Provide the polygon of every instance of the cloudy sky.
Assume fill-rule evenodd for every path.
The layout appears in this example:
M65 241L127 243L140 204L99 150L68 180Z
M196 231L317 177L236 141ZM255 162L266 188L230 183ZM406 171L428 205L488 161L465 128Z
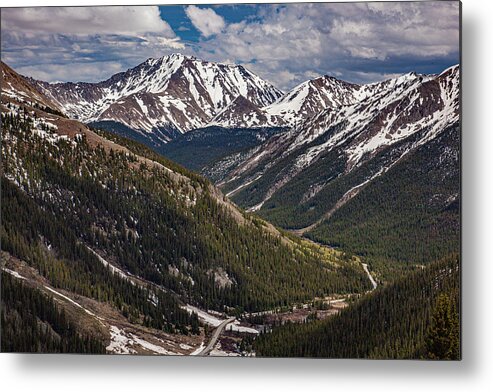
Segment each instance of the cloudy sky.
M151 57L155 58L178 51L206 60L242 64L280 88L286 90L307 79L327 74L349 81L362 83L380 80L405 72L436 73L459 61L459 7L456 1L421 2L304 4L187 6L89 7L21 8L1 9L1 59L22 74L48 81L99 81L132 67Z

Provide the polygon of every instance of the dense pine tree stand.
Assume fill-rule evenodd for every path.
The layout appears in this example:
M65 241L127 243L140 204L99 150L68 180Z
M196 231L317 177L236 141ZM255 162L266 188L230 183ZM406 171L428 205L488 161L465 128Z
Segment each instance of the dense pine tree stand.
M438 297L433 313L431 324L426 336L426 358L441 360L445 359L450 360L456 360L460 358L460 329L459 316L456 300L445 293Z
M64 311L50 297L38 290L27 286L5 272L1 272L1 352L16 352L61 353L102 354L106 352L104 344L94 337L82 335L77 329L76 325L69 321Z
M270 333L262 334L253 344L258 356L291 357L363 358L386 359L419 359L423 358L440 359L460 359L458 340L459 261L457 256L451 256L432 264L421 270L410 274L389 285L379 288L353 305L341 311L339 315L330 318L301 325L291 324L276 328Z

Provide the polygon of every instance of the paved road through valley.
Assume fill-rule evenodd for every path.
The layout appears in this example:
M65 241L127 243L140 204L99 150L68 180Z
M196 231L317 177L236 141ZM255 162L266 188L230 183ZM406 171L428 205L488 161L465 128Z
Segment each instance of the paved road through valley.
M211 352L215 345L220 335L226 326L227 325L235 320L235 317L233 317L223 321L222 323L218 325L213 334L211 338L211 339L207 345L198 355L201 356L207 356Z

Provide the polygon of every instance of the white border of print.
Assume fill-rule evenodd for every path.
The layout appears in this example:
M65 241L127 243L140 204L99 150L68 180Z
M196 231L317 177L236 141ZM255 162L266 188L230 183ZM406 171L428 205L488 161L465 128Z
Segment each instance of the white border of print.
M198 390L202 392L224 390L237 391L271 390L294 391L338 390L415 392L425 390L444 391L484 391L493 385L493 375L491 371L492 341L492 318L490 294L487 290L493 276L490 237L493 214L491 171L493 167L493 137L491 113L493 56L490 41L493 36L493 24L491 20L493 3L482 0L463 0L463 184L463 361L454 363L413 361L318 360L306 359L266 359L135 357L64 355L32 355L0 354L0 386L5 391L48 391L69 390L73 392L92 390L143 391L162 390L177 391ZM39 6L112 5L212 3L228 2L219 0L208 1L194 0L190 1L84 0L2 0L2 6ZM241 4L254 1L236 1Z

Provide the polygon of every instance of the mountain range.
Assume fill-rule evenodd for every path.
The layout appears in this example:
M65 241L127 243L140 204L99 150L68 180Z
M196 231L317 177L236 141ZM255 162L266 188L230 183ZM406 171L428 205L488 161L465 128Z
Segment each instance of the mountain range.
M214 181L234 202L282 227L327 243L340 244L340 240L328 235L327 224L337 216L336 211L348 209L345 205L378 180L399 173L401 167L428 148L448 148L436 152L440 162L420 162L421 167L431 166L438 170L441 162L448 162L455 168L459 158L459 98L460 74L458 66L453 66L436 75L423 75L412 72L380 82L360 85L339 80L327 75L302 83L286 93L239 65L213 63L182 55L175 54L157 59L149 59L138 66L100 83L47 83L30 80L35 89L67 116L145 143L164 155L193 170L199 171ZM456 201L459 192L446 190L440 195L427 195L443 207ZM454 176L453 182L458 183L457 170L441 173L444 179ZM432 181L428 172L421 180ZM428 229L436 233L433 224Z
M380 82L360 85L339 80L327 75L301 83L286 94L240 65L214 63L179 54L174 54L157 59L149 59L137 66L99 83L48 83L27 78L29 85L53 107L68 117L142 142L183 165L200 172L211 179L237 204L268 219L277 225L308 236L312 235L331 219L334 214L372 184L389 173L399 172L400 167L425 149L440 144L437 148L444 148L445 138L450 144L446 150L438 152L441 162L459 162L458 136L460 107L459 100L460 73L458 66L453 66L436 75L423 75L412 72ZM429 197L442 200L443 207L457 199L458 192L447 192ZM325 230L318 240L328 240ZM429 164L438 169L440 163ZM444 179L453 174L443 173Z
M241 66L207 62L179 54L175 54L157 59L149 59L143 63L125 72L119 73L102 82L96 83L58 83L52 84L30 80L41 92L54 101L61 110L71 117L86 123L93 122L114 121L136 131L160 144L167 142L176 134L185 132L217 122L215 116L225 116L224 112L231 105L237 109L246 108L247 112L271 104L282 96L282 92L245 68Z
M99 83L49 83L24 77L2 62L2 270L10 276L5 283L23 295L11 299L2 331L13 336L20 317L24 336L35 339L42 330L51 346L62 350L60 324L76 325L80 334L66 338L90 352L190 354L202 351L200 344L211 338L207 325L217 327L233 316L248 330L264 312L291 312L295 303L302 307L315 299L357 297L372 289L367 272L379 283L392 282L412 269L424 287L441 272L442 265L419 275L419 271L440 258L458 253L460 245L460 68L455 65L436 75L405 74L382 82L359 85L324 76L302 83L285 93L240 65L214 63L176 54L148 61ZM57 315L60 303L68 319L29 318L18 309L40 295L50 300L41 305ZM416 278L407 279L404 291L392 288L377 293L368 303L380 305L379 298L392 297L394 315L401 306L401 292L411 293L410 305L421 291L408 288ZM423 344L423 327L433 305L430 300L415 326ZM362 326L371 318L360 305L352 313L362 312ZM275 351L267 340L261 341L265 356ZM239 353L240 339L232 334L234 352ZM345 334L336 318L332 330ZM352 324L347 315L342 323Z
M174 54L156 59L149 59L133 68L115 75L104 81L96 83L48 83L31 79L32 83L70 117L85 122L112 120L144 133L164 129L173 129L182 133L209 125L239 127L296 125L328 109L335 109L361 102L366 98L401 85L406 81L420 76L412 73L380 83L361 85L345 82L326 75L304 82L285 93L240 65L215 63L180 54Z
M126 353L181 355L202 353L211 337L209 328L235 321L231 329L257 335L258 331L239 319L252 312L280 310L321 297L362 293L372 287L361 263L345 255L284 233L262 219L247 214L232 203L206 179L161 156L142 144L106 131L93 129L65 114L52 96L44 95L39 86L2 63L1 119L2 123L1 233L2 317L2 350L15 351ZM232 331L229 335L229 351L239 356L241 336Z

